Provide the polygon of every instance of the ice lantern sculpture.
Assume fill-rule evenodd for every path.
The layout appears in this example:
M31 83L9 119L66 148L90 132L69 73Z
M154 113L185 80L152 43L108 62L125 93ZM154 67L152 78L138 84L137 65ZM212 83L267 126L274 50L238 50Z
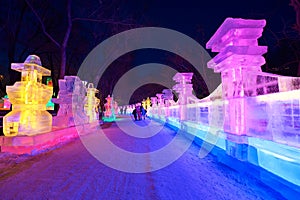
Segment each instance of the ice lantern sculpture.
M6 115L3 119L3 131L5 136L28 135L34 135L45 132L51 131L52 127L52 116L46 110L46 104L50 99L53 92L53 87L42 84L42 76L50 76L51 74L50 70L46 69L41 66L41 62L39 57L35 55L31 55L27 57L24 63L12 63L11 69L21 72L21 81L17 82L12 86L7 86L6 89L9 98L12 104L12 111Z
M261 37L266 21L264 20L251 20L227 18L206 45L207 49L212 49L213 52L218 52L220 53L208 62L208 67L214 69L215 72L221 72L222 82L223 99L227 100L229 102L225 106L225 117L224 130L235 134L242 135L246 134L245 126L246 128L247 106L245 100L246 93L245 89L246 83L246 77L252 72L261 72L261 65L265 64L265 60L262 55L267 52L267 46L258 46L258 38ZM253 84L256 84L256 80L254 80Z

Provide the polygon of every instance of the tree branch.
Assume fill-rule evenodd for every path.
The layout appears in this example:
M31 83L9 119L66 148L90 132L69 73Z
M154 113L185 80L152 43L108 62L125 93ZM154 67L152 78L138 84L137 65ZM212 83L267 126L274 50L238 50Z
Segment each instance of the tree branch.
M96 22L110 24L118 25L131 26L139 26L136 24L127 23L121 22L117 22L111 19L105 19L101 20L99 19L85 18L73 18L72 21L87 21Z
M71 32L72 26L71 8L71 0L68 0L67 9L68 25L67 30L64 37L62 45L64 47L68 46L67 45L68 40Z
M28 0L25 0L27 4L30 8L36 17L40 24L44 33L56 46L61 47L61 46L46 30L46 28L42 20L36 11Z

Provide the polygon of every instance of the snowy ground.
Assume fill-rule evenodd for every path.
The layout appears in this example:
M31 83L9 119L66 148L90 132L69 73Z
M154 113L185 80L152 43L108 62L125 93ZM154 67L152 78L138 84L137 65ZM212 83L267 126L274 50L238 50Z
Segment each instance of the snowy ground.
M17 156L0 153L0 199L119 199L193 199L236 199L240 200L249 199L283 199L278 193L267 187L255 178L242 175L223 165L217 162L215 157L209 155L201 160L197 155L200 147L192 145L184 155L172 164L160 170L153 172L139 174L125 173L109 168L90 155L79 139L64 146L51 151L34 156ZM171 140L174 135L174 131L166 127L158 134L148 139L138 139L127 135L120 131L116 124L106 124L105 133L113 143L126 150L136 152L143 152L152 151L161 148ZM138 120L137 124L145 126L148 122ZM93 133L84 137L92 137Z

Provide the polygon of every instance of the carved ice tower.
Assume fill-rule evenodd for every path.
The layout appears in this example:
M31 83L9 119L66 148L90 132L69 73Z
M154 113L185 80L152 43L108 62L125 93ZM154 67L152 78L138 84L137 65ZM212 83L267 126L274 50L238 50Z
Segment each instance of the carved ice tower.
M180 106L180 112L179 110L180 116L180 120L186 120L187 116L187 108L186 106L188 102L188 99L194 95L192 93L193 89L192 85L193 86L191 82L192 81L193 73L176 73L174 77L172 79L178 83L172 88L178 93L178 103Z
M257 94L248 94L247 85L256 84L256 80L250 80L251 84L247 78L251 72L261 72L261 66L266 62L262 55L267 52L267 46L258 46L258 40L261 36L266 22L265 20L251 20L227 18L206 45L206 49L212 49L212 52L218 52L220 53L208 62L208 67L214 69L215 72L221 73L222 83L223 99L229 103L225 103L225 119L224 130L228 132L240 135L246 134L246 123L247 111L245 103L245 96L254 96Z

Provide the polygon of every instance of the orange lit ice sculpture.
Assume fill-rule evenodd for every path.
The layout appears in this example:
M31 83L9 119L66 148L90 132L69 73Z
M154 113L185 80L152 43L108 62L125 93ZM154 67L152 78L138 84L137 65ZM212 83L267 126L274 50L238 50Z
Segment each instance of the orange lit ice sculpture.
M85 107L85 112L88 117L90 123L94 122L98 120L98 107L100 103L100 101L96 96L95 98L95 94L99 92L96 88L95 89L93 83L89 83L87 88L86 91L87 91Z
M146 110L150 108L151 104L151 101L149 97L148 96L145 102L145 108Z
M52 95L53 89L52 87L42 84L42 76L51 76L50 70L46 69L41 66L41 62L39 57L35 55L31 55L27 57L24 63L12 63L11 69L21 72L21 81L17 82L12 86L7 86L6 89L9 98L12 104L12 111L6 115L3 119L3 131L5 136L28 135L34 135L39 134L45 132L51 131L52 127L52 116L46 110L46 105Z

